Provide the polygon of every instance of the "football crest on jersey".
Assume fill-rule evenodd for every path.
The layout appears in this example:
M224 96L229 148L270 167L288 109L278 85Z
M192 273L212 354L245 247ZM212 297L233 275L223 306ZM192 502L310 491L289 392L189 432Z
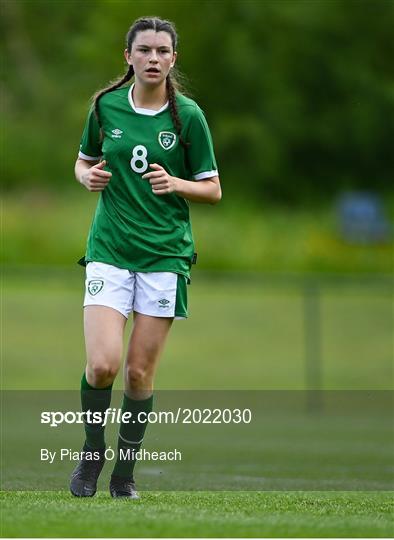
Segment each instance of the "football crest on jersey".
M90 280L88 283L88 290L91 295L94 296L99 293L102 289L104 285L104 281L99 279L95 279L97 280Z
M163 149L168 150L172 148L175 145L176 141L176 135L171 132L163 131L159 133L158 139L160 144Z

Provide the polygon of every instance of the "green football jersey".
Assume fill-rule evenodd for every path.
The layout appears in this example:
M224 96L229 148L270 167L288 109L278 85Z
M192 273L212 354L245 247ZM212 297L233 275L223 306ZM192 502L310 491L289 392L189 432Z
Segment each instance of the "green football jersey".
M210 132L203 113L194 101L182 95L177 95L178 112L182 123L182 138L190 144L186 149L180 142L169 111L168 104L158 111L136 108L132 99L132 85L105 94L99 101L99 113L104 137L100 137L100 129L93 109L89 113L81 141L79 157L86 160L104 159L107 163L105 169L113 173L110 181L100 195L88 238L85 262L96 261L139 272L173 272L189 276L194 250L194 246L189 215L189 204L184 198L172 193L160 196L153 194L149 181L141 178L143 174L152 170L148 164L156 163L162 166L170 175L192 181L209 178L217 175L217 167Z

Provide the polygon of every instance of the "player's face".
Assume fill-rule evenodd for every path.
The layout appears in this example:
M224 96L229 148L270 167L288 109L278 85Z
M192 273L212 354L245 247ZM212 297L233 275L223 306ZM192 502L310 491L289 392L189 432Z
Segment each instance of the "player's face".
M168 33L163 31L157 32L153 30L144 30L137 34L133 43L130 54L125 50L125 57L128 64L133 66L136 80L145 85L159 85L163 83L175 62L176 54L173 50L171 37Z

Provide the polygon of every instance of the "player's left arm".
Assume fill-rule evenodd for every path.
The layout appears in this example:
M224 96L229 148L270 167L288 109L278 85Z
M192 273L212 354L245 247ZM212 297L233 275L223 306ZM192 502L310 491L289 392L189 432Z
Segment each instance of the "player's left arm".
M222 194L219 177L215 176L201 180L195 181L186 180L169 175L163 167L155 163L149 166L154 170L143 175L142 178L148 180L152 187L152 192L156 195L160 196L166 194L173 193L186 199L193 202L215 204L221 200Z

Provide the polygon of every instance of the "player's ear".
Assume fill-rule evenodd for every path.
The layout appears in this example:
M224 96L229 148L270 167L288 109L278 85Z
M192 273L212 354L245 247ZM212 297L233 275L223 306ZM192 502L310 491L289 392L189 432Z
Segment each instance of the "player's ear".
M129 65L132 65L131 57L129 56L131 56L128 51L126 47L124 54L126 61Z
M172 64L171 62L171 66L172 68L175 64L177 56L177 52L174 52L173 55Z

